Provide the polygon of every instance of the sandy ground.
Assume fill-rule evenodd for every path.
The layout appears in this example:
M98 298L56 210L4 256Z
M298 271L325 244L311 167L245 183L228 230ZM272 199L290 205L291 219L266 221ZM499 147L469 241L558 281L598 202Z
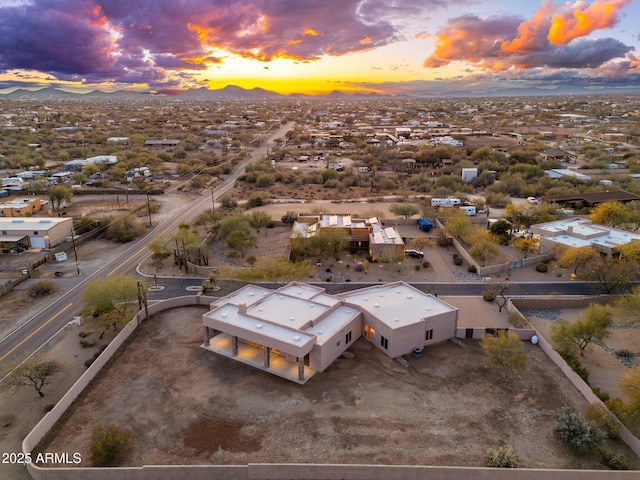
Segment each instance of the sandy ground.
M43 414L43 406L48 403L53 403L62 395L84 370L83 362L92 356L99 346L85 349L79 346L78 327L67 327L63 334L48 346L47 350L52 357L60 359L64 366L64 371L56 376L52 385L46 387L45 392L46 396L41 400L34 391L27 389L16 391L0 384L0 452L14 452L19 451L21 441L28 432ZM251 432L261 432L259 438L266 438L264 431L259 428L264 420L254 418L248 427L241 419L237 419L237 414L233 414L233 408L239 408L238 412L244 412L243 402L256 402L257 400L228 399L232 402L227 410L223 403L217 403L216 399L219 391L226 390L228 386L234 386L241 383L246 375L254 381L261 380L257 383L267 390L262 391L264 397L275 396L279 392L286 392L285 398L291 397L293 403L301 401L297 391L281 390L281 382L268 376L269 382L261 377L255 378L260 372L248 372L240 371L234 363L221 365L210 363L214 362L206 352L201 352L196 346L189 346L189 352L185 358L189 358L195 363L203 363L213 368L201 373L207 374L225 372L222 378L215 377L207 380L212 384L199 393L194 393L195 397L187 397L190 401L186 403L193 406L192 401L198 400L195 405L206 400L206 405L211 405L212 409L207 409L207 413L191 418L191 422L184 421L181 428L185 428L195 422L200 421L201 428L195 428L195 432L203 432L202 428L209 427L220 424L220 412L224 413L226 419L228 412L232 423L225 424L229 432L233 433L234 442L238 442L238 433L249 432L249 437L246 445L252 445L251 449L258 448ZM306 405L311 409L288 419L280 416L280 421L284 424L290 424L302 428L306 422L313 425L316 437L314 439L317 443L319 438L324 438L326 428L333 431L341 430L343 438L355 436L360 439L355 443L362 444L367 443L367 439L378 441L372 432L370 438L368 432L362 433L363 437L358 437L360 430L364 431L364 426L360 427L357 425L368 423L361 418L355 420L347 426L339 426L338 414L342 409L351 410L349 406L363 406L355 410L361 411L364 407L370 411L377 409L379 405L371 405L362 401L363 398L375 397L378 393L363 388L363 382L359 380L363 373L362 368L366 371L376 365L383 369L375 373L379 376L389 377L393 369L389 370L390 365L397 367L396 363L385 358L377 359L373 357L369 358L367 350L360 348L357 353L362 349L362 355L367 355L367 360L360 358L360 353L357 357L360 367L354 370L350 370L345 374L352 380L351 384L363 389L353 393L351 398L359 400L340 406L332 400L335 395L342 396L342 394L338 394L332 386L325 384L323 392L316 392L319 397L306 400ZM383 278L383 281L408 280L437 281L455 281L455 276L466 272L466 267L455 267L452 263L450 257L452 253L440 248L426 250L426 258L432 265L432 270L422 269L416 272L413 263L420 263L413 259L409 259L401 270L393 269L379 269L374 276L370 274L361 280L370 281L375 281L379 278ZM504 312L499 314L495 305L489 304L479 299L458 297L446 298L442 298L460 309L460 326L509 326L508 315ZM4 333L45 306L49 299L35 301L26 295L26 290L28 282L9 295L0 299L0 303L3 307L0 311L0 332ZM583 363L590 369L592 385L597 386L615 396L616 377L626 370L621 364L599 347L591 346L588 351ZM83 263L83 267L87 272L94 268L99 268L103 259L115 253L112 242L98 241L80 247L79 253ZM277 234L273 231L269 230L266 237L261 232L261 249L265 254L274 255L280 254L283 250L280 241L288 236L286 232ZM150 398L149 392L165 391L158 388L164 385L162 377L154 374L151 379L136 375L131 378L139 379L135 381L146 385L148 390L142 390L140 395L145 398ZM411 380L407 386L399 384L393 386L399 391L405 392L400 387L409 388L407 395L411 398L416 398L415 402L425 401L419 399L432 390L432 385L426 384L418 388L415 380ZM219 458L231 461L226 447L233 449L228 444L224 444L218 455L206 452L213 451L213 447L191 447L193 452L205 451L205 457L194 457L194 462L199 462L201 458L206 458L210 461L218 461ZM520 281L532 281L532 276L536 279L548 280L552 278L555 281L568 279L568 275L562 278L557 278L555 272L551 276L540 274L533 271L527 272L523 271L512 271L512 279ZM633 338L632 347L640 344L640 340L636 336L629 337L628 332L616 330L607 341L616 348L626 348L628 338ZM440 462L447 465L451 458L457 457L454 446L443 442L443 448L440 454L432 453L429 461ZM472 401L476 394L463 388L459 389L455 384L449 387L450 391L458 392L463 396L470 395L460 400L461 409L469 408L475 411L477 405L467 406L465 402ZM27 475L19 468L7 469L5 465L0 465L0 478L27 479ZM396 424L387 424L387 435L395 443L397 436L401 437L404 428L402 419L398 419ZM159 215L170 215L170 207L181 204L189 198L181 194L174 196L166 196L169 208L163 209ZM355 212L354 205L359 205L365 210L357 213L378 212L387 204L349 204L349 209L339 211ZM322 404L327 402L332 405L332 412L325 417L316 415L313 408L317 402ZM417 362L422 362L427 358L439 358L424 355L423 359L410 359L411 365L410 369L399 368L398 372L394 373L403 378L414 368ZM59 287L58 293L63 292L72 285L73 279L69 278L57 279L53 278ZM475 442L474 453L470 458L474 461L479 461L483 448L486 448L485 443ZM342 271L346 274L355 274L352 270L346 268L344 263L335 262L330 264L333 271ZM187 441L186 431L182 429L182 436L172 438L176 441L180 440L187 444L189 440L198 443L199 433L193 433L194 437ZM277 411L287 409L289 400L284 401L279 396L278 400L280 406L270 406ZM474 424L478 423L479 416L473 419L461 416L459 420L464 426L468 422ZM513 441L512 446L517 447L514 437L525 431L520 426L519 429L509 436L506 440ZM288 210L299 210L290 205L272 205L271 208L281 208L283 214ZM341 365L347 363L347 359L341 359L330 370L343 371ZM195 341L200 341L200 331L197 327L198 338L185 338L185 345L189 345ZM531 456L530 466L542 461L542 455L537 459L536 455ZM298 448L303 455L314 450L311 446ZM379 458L381 463L385 463L386 453L374 454L374 458ZM535 326L543 331L548 321L540 321ZM495 431L492 435L488 435L487 439L498 439L504 432L499 435ZM180 273L171 270L171 266L167 265L168 270L166 274L172 276ZM433 383L439 383L442 379L429 376L428 379ZM460 351L455 348L451 351L447 350L447 354L453 353L458 357ZM581 312L563 312L566 316L579 315ZM482 363L479 358L475 358L473 369ZM170 396L180 396L177 391L169 389ZM431 437L436 443L440 442L440 437L435 434ZM345 440L340 440L345 449L351 441ZM390 392L386 398L390 404L394 402ZM318 453L308 453L309 458L318 458ZM419 371L423 373L431 369L431 364L429 368L421 367ZM115 402L119 398L119 394L109 395ZM47 268L43 268L43 276L52 277L47 272ZM495 411L486 418L498 418ZM154 336L159 342L162 335L157 332ZM91 256L99 258L93 263L88 260ZM296 450L294 439L292 445L287 448ZM164 431L165 427L157 426L158 431ZM424 449L431 450L433 447L423 445ZM410 459L414 457L401 456L397 458ZM453 346L442 346L443 351ZM548 387L535 387L545 391ZM57 269L60 265L46 267ZM378 415L370 417L376 419L382 418ZM447 454L442 454L448 444ZM124 398L129 398L129 394L123 393ZM257 443L264 445L266 441L262 440ZM21 320L14 312L20 312ZM70 270L74 270L75 265L71 264ZM487 410L478 410L484 415ZM215 361L224 363L223 358ZM398 425L398 431L391 427ZM519 394L511 392L512 397ZM204 443L209 441L205 435ZM554 370L553 367L544 367L548 369ZM522 450L529 451L529 446ZM157 356L157 350L152 354ZM272 215L277 218L275 211ZM472 349L465 349L465 353ZM447 358L444 353L442 359ZM375 384L375 377L371 381ZM355 276L351 281L356 281ZM101 252L98 256L95 252ZM168 409L166 413L172 413ZM270 393L273 388L274 394ZM521 396L517 399L526 398ZM524 455L517 449L519 454ZM161 457L166 454L162 452ZM416 372L411 375L416 376ZM431 405L427 401L427 406ZM271 415L271 410L267 413ZM569 459L569 463L574 461ZM508 415L507 419L512 418ZM485 426L480 428L489 428Z
M158 464L245 464L249 462L300 462L447 465L481 466L486 448L511 444L526 467L583 468L603 468L595 457L573 455L552 434L554 412L564 404L583 410L587 404L537 346L525 345L530 358L526 371L505 384L498 373L485 365L478 343L467 340L465 348L447 342L429 349L422 358L407 357L410 366L406 368L360 339L350 350L355 358L339 358L328 370L301 386L200 349L202 308L194 307L161 314L146 323L92 384L41 450L82 452L84 467L89 457L87 449L92 428L99 423L115 423L133 430L134 448L127 465ZM632 457L621 443L611 445Z

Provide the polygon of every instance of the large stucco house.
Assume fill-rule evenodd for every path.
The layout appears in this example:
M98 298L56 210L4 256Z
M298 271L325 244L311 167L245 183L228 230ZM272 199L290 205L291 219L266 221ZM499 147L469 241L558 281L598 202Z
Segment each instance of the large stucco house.
M363 337L387 355L394 358L445 340L455 337L458 315L456 308L403 282L390 283L356 290L339 295L330 295L322 288L302 283L294 282L275 290L254 285L248 285L211 304L210 311L203 315L204 335L203 348L302 384L316 373L324 371L359 338Z

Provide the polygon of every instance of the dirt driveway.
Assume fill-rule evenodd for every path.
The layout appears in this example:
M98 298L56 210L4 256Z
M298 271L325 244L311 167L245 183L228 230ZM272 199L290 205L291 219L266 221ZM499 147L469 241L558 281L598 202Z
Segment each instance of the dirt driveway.
M200 349L201 315L206 309L192 307L163 313L144 324L72 408L49 443L39 448L45 451L81 451L83 458L82 466L88 466L88 446L91 429L99 423L114 423L131 428L134 433L134 451L127 465L160 464L245 464L249 462L353 463L481 466L486 448L507 444L513 447L526 467L567 468L603 468L595 457L575 456L555 439L552 432L554 412L565 404L583 410L587 404L537 346L525 345L531 359L525 372L507 384L483 363L483 355L477 344L469 341L464 348L449 342L428 349L422 358L407 357L409 368L386 356L361 339L350 349L355 358L339 358L328 370L301 386ZM632 456L620 443L611 446L624 451L631 460Z

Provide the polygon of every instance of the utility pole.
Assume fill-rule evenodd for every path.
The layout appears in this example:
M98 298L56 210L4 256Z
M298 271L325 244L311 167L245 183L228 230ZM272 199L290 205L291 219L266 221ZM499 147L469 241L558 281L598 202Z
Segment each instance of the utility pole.
M76 231L72 230L72 239L74 254L76 265L77 273L79 276L80 272L80 268L77 253L77 249L75 239L75 232Z
M148 211L149 223L149 227L152 227L151 215L150 198L150 192L147 192L147 203Z

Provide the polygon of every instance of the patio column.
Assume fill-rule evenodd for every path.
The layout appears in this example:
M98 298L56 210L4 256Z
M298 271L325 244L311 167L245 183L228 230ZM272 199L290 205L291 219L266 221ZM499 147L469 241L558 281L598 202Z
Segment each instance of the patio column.
M237 356L238 352L238 338L237 336L233 336L231 337L232 343L232 354L233 356Z
M304 357L298 357L298 378L300 381L304 380Z
M266 346L264 346L264 366L268 368L269 366L270 368L270 347Z
M209 327L205 326L203 328L204 345L207 346L209 345L209 340L210 338L209 333L210 335Z

